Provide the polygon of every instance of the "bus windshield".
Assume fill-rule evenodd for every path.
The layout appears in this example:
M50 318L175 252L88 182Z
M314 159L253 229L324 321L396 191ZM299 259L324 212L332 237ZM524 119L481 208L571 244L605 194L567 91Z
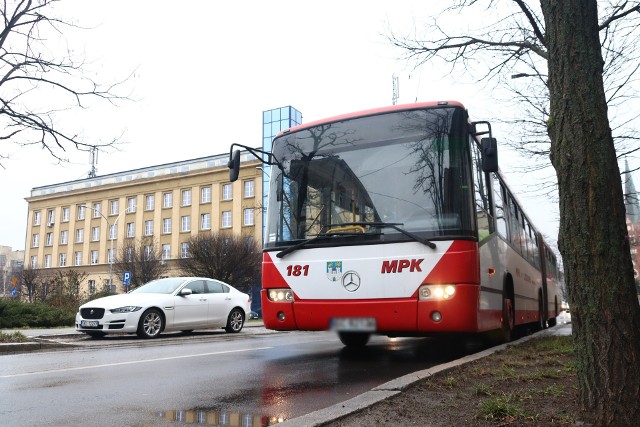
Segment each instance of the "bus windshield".
M267 217L265 248L284 246L327 234L340 235L350 243L362 241L400 241L411 239L398 228L428 239L471 238L475 235L473 215L473 188L466 112L460 107L446 106L396 111L320 124L282 135L273 141L273 156L279 164L271 168L270 189ZM326 238L318 241L327 245Z

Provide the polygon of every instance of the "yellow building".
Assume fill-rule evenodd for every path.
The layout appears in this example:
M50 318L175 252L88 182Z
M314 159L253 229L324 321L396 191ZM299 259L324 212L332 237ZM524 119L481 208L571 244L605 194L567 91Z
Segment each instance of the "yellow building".
M237 182L229 183L228 154L200 158L33 188L28 199L28 215L24 263L26 268L43 269L48 273L67 269L75 269L88 275L81 290L91 294L109 286L117 292L122 292L122 278L113 274L113 262L121 245L128 239L153 238L162 251L162 257L169 268L169 275L178 275L177 260L188 255L188 239L200 232L225 231L262 241L262 173L259 160L244 151L241 157L241 172Z

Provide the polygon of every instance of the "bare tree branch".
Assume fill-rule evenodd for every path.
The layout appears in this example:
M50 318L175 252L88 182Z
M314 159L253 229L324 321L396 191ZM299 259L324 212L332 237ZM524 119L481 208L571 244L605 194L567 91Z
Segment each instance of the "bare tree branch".
M99 99L118 107L120 101L131 101L125 87L131 75L120 81L104 85L95 81L86 74L87 64L82 58L78 59L69 50L61 54L55 53L57 48L56 38L64 38L63 32L67 29L83 29L56 17L53 5L60 0L23 0L15 2L4 2L0 4L0 12L4 25L0 32L0 142L5 141L21 146L38 145L61 163L66 161L66 152L69 145L80 150L87 150L93 146L105 148L117 145L117 138L104 142L86 140L77 132L69 131L59 113L66 112L74 108L84 109L87 100ZM0 159L6 158L6 148L0 148Z

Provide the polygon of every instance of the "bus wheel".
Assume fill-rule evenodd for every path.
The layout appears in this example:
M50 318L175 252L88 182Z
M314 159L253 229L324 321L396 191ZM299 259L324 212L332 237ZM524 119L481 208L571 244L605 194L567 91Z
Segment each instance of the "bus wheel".
M340 340L345 346L352 347L362 347L367 344L370 337L370 333L350 332L339 332L338 335Z
M505 296L503 300L503 316L502 337L504 342L510 342L515 335L514 331L515 325L515 310L512 299Z
M538 309L538 322L536 326L536 330L539 331L547 328L547 323L545 319L544 310L544 305L541 297L539 294Z

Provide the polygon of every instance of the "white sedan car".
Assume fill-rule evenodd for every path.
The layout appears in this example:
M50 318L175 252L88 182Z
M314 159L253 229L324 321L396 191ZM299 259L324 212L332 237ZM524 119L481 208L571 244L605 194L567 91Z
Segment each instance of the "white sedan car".
M76 330L94 337L101 337L108 333L135 333L142 338L155 338L162 332L177 331L189 332L195 329L204 329L225 328L226 332L235 333L240 332L250 311L250 296L221 281L206 278L188 277L175 277L155 280L141 286L126 294L119 294L97 299L80 306L75 323Z

